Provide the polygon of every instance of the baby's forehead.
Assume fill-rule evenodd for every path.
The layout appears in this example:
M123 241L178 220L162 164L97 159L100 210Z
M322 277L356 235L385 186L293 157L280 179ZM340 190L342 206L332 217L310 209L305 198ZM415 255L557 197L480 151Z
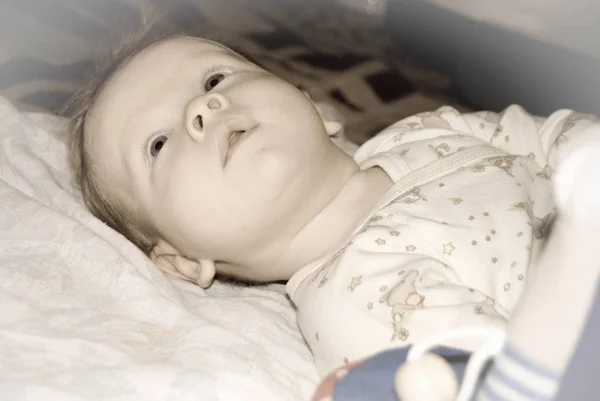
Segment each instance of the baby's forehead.
M176 59L193 55L201 55L204 53L219 53L241 57L241 56L231 49L219 43L201 38L181 36L165 39L150 46L139 54L136 58L140 60L151 58L157 58L168 57Z

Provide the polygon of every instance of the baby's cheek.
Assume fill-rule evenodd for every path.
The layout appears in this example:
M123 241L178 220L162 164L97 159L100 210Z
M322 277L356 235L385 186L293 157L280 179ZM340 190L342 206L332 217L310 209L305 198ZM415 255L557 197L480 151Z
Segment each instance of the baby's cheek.
M264 195L271 193L275 194L279 192L288 185L294 177L296 172L295 163L290 157L289 152L287 154L284 149L274 146L272 147L264 147L259 150L249 158L246 165L240 168L241 177L238 181L241 189L246 193L260 192Z

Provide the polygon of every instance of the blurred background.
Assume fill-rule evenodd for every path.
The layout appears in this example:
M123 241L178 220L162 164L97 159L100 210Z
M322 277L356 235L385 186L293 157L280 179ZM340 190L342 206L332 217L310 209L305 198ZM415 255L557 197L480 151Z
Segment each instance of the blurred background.
M0 95L8 98L23 109L57 113L72 93L93 70L95 57L102 45L138 28L146 15L162 15L157 24L192 35L212 38L227 44L264 67L308 91L316 100L333 104L345 120L348 137L360 143L382 128L403 117L449 104L463 110L500 109L512 103L522 104L532 113L545 114L562 107L600 114L600 49L599 38L600 1L589 0L266 0L0 0Z

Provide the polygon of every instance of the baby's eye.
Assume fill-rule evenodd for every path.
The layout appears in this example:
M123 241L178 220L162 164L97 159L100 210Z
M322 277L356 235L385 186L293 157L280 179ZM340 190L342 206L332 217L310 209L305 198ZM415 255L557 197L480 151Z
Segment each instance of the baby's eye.
M221 73L216 73L209 76L205 83L205 92L209 92L215 88L226 76L225 74Z
M151 143L150 142L149 150L150 154L153 158L157 156L162 149L166 143L168 139L168 137L164 135L160 135L153 139Z

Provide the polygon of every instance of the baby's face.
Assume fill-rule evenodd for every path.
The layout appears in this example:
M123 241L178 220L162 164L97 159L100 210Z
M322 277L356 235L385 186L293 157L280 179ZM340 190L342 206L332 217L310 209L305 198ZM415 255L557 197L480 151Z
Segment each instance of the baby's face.
M290 213L301 206L318 187L324 164L335 147L329 139L319 115L312 103L295 87L247 61L232 51L217 44L196 38L177 38L157 44L143 51L122 68L103 90L89 121L87 139L94 167L101 172L101 180L111 193L118 193L140 211L141 216L167 241L180 252L192 258L229 261L232 265L244 264L246 271L228 273L259 280L281 280L288 274L276 271L264 272L252 263L251 256L275 244L278 236L286 232L286 225L299 223L290 218Z

